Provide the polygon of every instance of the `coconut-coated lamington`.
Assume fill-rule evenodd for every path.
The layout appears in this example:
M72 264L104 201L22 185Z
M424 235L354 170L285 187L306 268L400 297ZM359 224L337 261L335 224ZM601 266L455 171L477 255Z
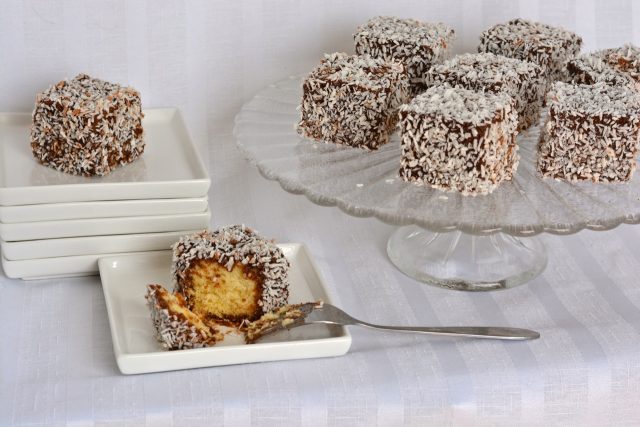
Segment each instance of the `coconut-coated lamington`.
M601 82L590 85L578 85L556 82L546 97L549 107L548 120L541 133L538 149L537 169L542 176L570 181L615 182L629 181L636 166L636 153L640 135L640 95L635 91L626 87L614 87Z
M480 37L479 52L488 52L535 63L541 66L547 75L548 83L562 79L564 66L567 60L577 55L580 51L583 39L574 33L561 28L522 19L515 19L502 24L496 25L484 31Z
M458 191L465 195L489 194L503 181L511 179L517 167L519 158L515 141L517 133L517 115L512 97L504 93L495 94L478 92L458 87L439 85L430 88L400 109L400 121L402 154L400 176L405 180L447 191Z
M212 232L206 231L182 237L173 247L173 262L172 273L174 284L174 292L183 295L188 308L206 320L239 322L256 320L265 313L287 304L289 292L288 270L290 266L281 249L271 241L265 239L249 228L241 225L233 225Z
M586 55L580 55L568 61L566 65L566 80L568 83L581 84L594 84L598 82L602 82L615 87L626 87L635 90L640 89L640 81L635 80L627 74L619 71L610 66L600 58L593 55L588 54Z
M405 68L400 62L392 62L368 56L350 56L344 53L326 54L319 66L314 69L303 82L303 93L301 105L301 119L297 127L298 133L311 139L369 149L376 149L387 142L397 122L397 110L408 98L408 81Z
M542 69L533 63L490 53L483 53L473 54L469 53L456 56L438 65L434 65L427 73L425 80L427 87L447 83L452 86L457 86L478 91L484 91L492 93L505 92L513 98L518 115L519 129L526 129L538 120L544 98L546 86L546 79Z
M636 81L640 82L640 48L631 44L627 44L621 47L605 49L594 52L593 56L600 58L608 64L619 71L627 74Z
M404 19L387 16L378 16L359 27L354 35L355 49L358 54L366 54L387 60L401 61L405 65L409 77L411 94L415 95L427 89L423 80L426 73L433 65L442 61L447 56L450 46L455 39L455 33L453 29L443 23L429 23L411 19Z
M145 146L143 136L141 100L140 95L135 89L93 78L85 74L81 74L70 80L63 80L37 95L35 108L32 115L31 140L31 147L34 157L42 164L69 174L89 176L100 176L109 174L114 168L134 161L144 152Z

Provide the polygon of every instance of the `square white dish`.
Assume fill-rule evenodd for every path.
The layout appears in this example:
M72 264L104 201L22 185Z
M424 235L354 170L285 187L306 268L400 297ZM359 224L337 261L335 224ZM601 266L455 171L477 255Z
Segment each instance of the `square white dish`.
M144 296L147 284L156 283L171 287L171 251L135 255L103 257L99 260L100 271L117 364L122 374L134 374L236 364L283 360L336 356L345 355L351 344L351 336L344 327L321 325L305 326L277 333L256 344L245 344L223 343L207 348L171 351L164 351L154 337L154 331ZM320 300L332 302L312 260L303 244L278 244L291 263L290 278L290 303Z
M194 230L176 231L156 233L130 234L64 238L8 242L0 240L3 256L9 261L26 260L44 258L116 253L167 250L183 235L191 234L203 229Z
M63 173L39 164L31 154L30 139L31 114L27 113L0 113L0 206L74 202L83 201L205 197L210 184L208 173L188 133L180 113L176 108L145 110L144 126L146 146L144 154L133 163L116 168L112 173L104 177L82 177Z
M0 206L0 223L18 223L44 221L51 221L90 218L100 218L157 215L172 215L190 213L200 213L206 211L208 204L207 196L198 198L158 199L123 200L109 201L77 202L46 204L20 205L14 206Z
M6 242L17 241L103 235L162 232L181 230L204 229L209 227L211 215L209 210L201 213L131 217L83 219L4 224L0 222L0 238Z
M15 261L7 260L3 254L0 259L4 272L6 276L13 279L36 280L66 277L89 276L98 274L99 270L98 265L98 261L101 257L108 256L126 256L133 253L120 253L118 254L97 254L76 256L60 257L20 260ZM150 253L154 252L136 252L132 254Z

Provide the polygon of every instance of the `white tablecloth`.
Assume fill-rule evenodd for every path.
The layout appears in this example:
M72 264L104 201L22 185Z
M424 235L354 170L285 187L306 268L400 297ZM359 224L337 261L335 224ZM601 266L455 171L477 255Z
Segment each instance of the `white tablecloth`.
M501 342L431 338L373 332L352 328L353 346L345 357L224 367L132 376L120 376L115 363L103 296L98 277L28 282L0 278L0 425L108 425L148 426L273 425L501 425L636 425L640 424L640 287L640 227L624 226L610 232L583 232L569 237L543 236L550 262L544 274L525 286L501 292L465 293L442 290L417 283L395 270L386 257L385 243L393 228L376 220L351 218L337 209L316 206L303 197L286 194L276 183L265 180L239 156L230 136L219 135L220 148L211 152L214 183L210 194L214 226L244 222L281 241L306 242L340 305L356 316L383 324L456 325L498 324L538 329L543 337L535 342Z
M19 425L127 426L366 425L640 425L640 243L640 227L624 226L610 232L584 232L568 237L543 236L551 260L544 274L525 286L502 292L475 294L446 291L418 284L395 270L387 259L384 245L393 228L376 220L351 218L336 209L315 206L302 197L285 194L276 183L266 181L240 157L229 134L231 120L243 102L268 83L310 69L325 51L353 51L351 35L357 25L380 13L451 23L458 33L454 51L474 51L479 32L491 24L520 16L565 26L583 35L585 51L640 41L640 3L631 1L512 0L356 1L323 0L187 1L86 1L12 0L3 2L0 12L0 111L29 111L36 93L54 81L83 72L132 85L142 92L145 107L174 105L183 109L191 134L210 161L213 184L210 195L214 226L244 222L281 241L306 242L340 304L354 315L384 324L504 324L540 330L540 341L520 343L441 339L353 330L353 346L348 355L338 358L249 365L122 377L115 364L103 296L98 277L29 282L0 279L0 426Z

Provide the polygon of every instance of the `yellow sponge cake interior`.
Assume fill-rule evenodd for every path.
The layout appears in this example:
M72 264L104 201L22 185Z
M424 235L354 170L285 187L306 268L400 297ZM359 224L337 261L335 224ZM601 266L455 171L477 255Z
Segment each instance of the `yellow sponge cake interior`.
M236 264L230 271L215 261L205 260L196 260L192 265L186 276L185 281L190 286L185 286L185 292L193 302L192 306L193 311L208 318L235 320L249 319L260 315L261 311L259 302L262 292L262 279L258 273L240 264Z

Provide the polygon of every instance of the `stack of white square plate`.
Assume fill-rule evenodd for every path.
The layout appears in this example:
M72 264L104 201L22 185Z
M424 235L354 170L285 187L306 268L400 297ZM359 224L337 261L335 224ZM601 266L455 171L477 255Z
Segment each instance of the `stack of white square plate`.
M39 164L31 154L29 134L31 118L29 113L0 113L0 245L4 273L11 278L34 279L48 277L96 274L98 270L97 260L106 254L116 254L162 250L168 249L181 235L208 228L210 223L207 195L210 184L208 173L189 136L179 111L175 109L146 109L143 123L146 145L144 154L133 163L119 167L106 177L84 177L69 175Z

